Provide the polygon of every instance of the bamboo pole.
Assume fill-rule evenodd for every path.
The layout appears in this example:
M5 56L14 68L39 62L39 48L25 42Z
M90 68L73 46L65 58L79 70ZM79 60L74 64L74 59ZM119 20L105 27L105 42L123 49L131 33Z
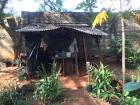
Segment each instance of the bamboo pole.
M124 20L122 16L122 13L121 14L121 26L122 40L122 74L123 82L122 80L123 84L123 92L124 94L124 90L125 78L125 37L124 24ZM122 4L122 0L120 0L120 8L121 12L123 12Z

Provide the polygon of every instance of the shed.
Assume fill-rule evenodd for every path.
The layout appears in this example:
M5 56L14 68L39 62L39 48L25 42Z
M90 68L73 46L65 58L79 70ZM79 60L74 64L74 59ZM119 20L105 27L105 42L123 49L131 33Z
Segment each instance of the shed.
M25 36L25 42L27 49L27 65L29 72L34 73L39 65L44 64L47 69L49 68L48 64L52 62L55 59L58 64L58 68L62 70L62 74L65 75L71 74L75 72L78 76L82 68L86 67L86 62L88 62L90 57L87 52L90 49L87 49L86 40L90 39L91 40L96 42L99 53L99 56L101 60L100 42L100 38L103 36L107 36L107 33L104 32L98 29L92 28L86 23L82 22L78 23L79 22L72 22L72 18L68 15L67 14L67 18L70 18L70 23L67 19L67 21L64 21L64 19L61 20L62 15L55 13L57 14L52 13L50 19L50 21L46 22L34 22L30 23L32 21L30 18L28 21L30 20L29 25L27 21L25 25L25 26L20 29L16 30L18 32ZM56 20L52 21L56 15L57 16L61 19L57 18L57 22ZM26 17L27 19L30 15L26 13L27 17ZM88 46L88 48L92 47L94 46ZM48 13L49 15L50 17L50 13ZM32 14L34 17L36 16ZM44 18L46 18L47 14ZM24 13L23 16L25 16Z

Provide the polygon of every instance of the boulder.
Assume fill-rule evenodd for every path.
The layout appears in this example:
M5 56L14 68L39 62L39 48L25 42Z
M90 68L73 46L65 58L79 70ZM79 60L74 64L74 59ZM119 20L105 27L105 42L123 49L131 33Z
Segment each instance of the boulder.
M14 54L13 45L13 41L9 34L4 28L0 26L0 61L4 60L5 61L13 61L14 59Z

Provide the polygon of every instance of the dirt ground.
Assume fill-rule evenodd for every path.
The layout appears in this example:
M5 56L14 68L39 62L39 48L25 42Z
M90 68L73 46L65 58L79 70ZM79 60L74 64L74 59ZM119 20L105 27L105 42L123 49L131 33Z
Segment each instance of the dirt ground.
M88 92L87 92L85 88L88 82L88 77L87 75L79 77L76 75L70 75L72 76L60 77L60 80L64 90L65 90L66 95L67 93L66 97L67 95L66 101L64 101L64 105L107 105L109 104L101 100L100 101L92 98Z
M85 72L85 75L81 76L80 77L76 75L72 75L66 76L65 77L61 76L59 78L62 85L63 90L65 95L65 98L62 103L64 104L62 105L107 105L108 103L95 99L93 99L85 89L86 84L87 86L88 81L88 77ZM26 84L30 84L31 81L19 81L17 77L16 67L7 67L9 68L2 69L0 72L0 87L8 86L10 83L10 85L14 84L21 85ZM116 62L109 59L103 59L106 61L103 63L107 64L110 69L116 74L120 75L121 73L121 65L117 63ZM131 75L131 71L128 71L128 69L126 74Z

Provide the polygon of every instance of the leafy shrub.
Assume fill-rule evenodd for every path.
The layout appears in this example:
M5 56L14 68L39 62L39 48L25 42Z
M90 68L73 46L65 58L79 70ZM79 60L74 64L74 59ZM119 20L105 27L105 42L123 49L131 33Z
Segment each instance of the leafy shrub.
M107 67L108 66L104 66L101 62L99 67L95 67L90 64L87 65L87 68L92 81L91 80L92 84L91 83L92 88L91 95L94 97L105 99L107 102L108 100L110 104L113 105L116 103L118 104L116 105L140 105L140 101L136 95L135 96L130 93L130 91L135 90L139 89L140 87L139 83L136 84L132 83L127 83L124 88L127 92L126 91L123 95L121 92L117 92L113 86L111 85L112 79L112 74ZM131 92L133 93L135 91ZM138 91L137 92L138 94Z
M131 44L130 44L129 40L126 39L125 43L126 41L126 47L125 48L126 52L124 53L126 53L125 58L126 56L126 67L129 68L134 68L134 70L137 66L138 65L140 64L140 49L133 49ZM122 41L120 37L121 36L118 36L113 39L115 40L112 40L112 46L109 50L109 52L111 56L115 56L117 59L117 61L121 62L122 56Z
M123 105L140 105L140 100L135 97L136 96L132 96L128 93L130 92L124 92L124 94L120 94L118 97L119 101L120 99L120 104Z
M109 48L109 52L111 56L115 56L119 62L120 60L121 62L122 54L122 41L120 37L121 36L116 36L112 41L112 46L110 50ZM131 50L132 46L128 40L126 40L126 56L128 56L131 52Z
M58 74L56 72L56 66L55 62L53 62L51 72L52 70L52 72L50 76L46 74L43 75L43 79L40 80L36 82L36 89L34 93L34 97L37 99L40 99L43 104L45 104L46 101L48 101L47 103L50 101L55 100L60 94L60 84L58 78Z
M27 68L26 67L22 65L22 61L20 59L16 59L14 63L12 64L16 64L18 67L17 71L17 75L19 80L26 80L27 78Z
M12 90L15 88L11 89L7 89L9 90L5 89L1 89L0 94L0 105L6 105L4 104L9 103L9 104L12 103L10 104L16 103L17 97L16 96L17 94L15 90Z
M112 88L111 83L112 77L112 73L108 70L107 66L104 66L101 62L99 67L95 67L91 65L89 65L87 66L89 74L91 75L92 83L92 89L93 87L92 91L92 95L99 98L108 99L109 97L112 93L111 88Z
M28 71L26 69L28 68L21 66L23 67L21 67L16 71L18 71L17 74L19 80L26 80L27 79L27 75L28 75L26 71Z
M17 90L14 85L10 85L7 87L1 88L0 93L0 105L33 105L32 101L24 97L23 96L23 95L17 92Z

